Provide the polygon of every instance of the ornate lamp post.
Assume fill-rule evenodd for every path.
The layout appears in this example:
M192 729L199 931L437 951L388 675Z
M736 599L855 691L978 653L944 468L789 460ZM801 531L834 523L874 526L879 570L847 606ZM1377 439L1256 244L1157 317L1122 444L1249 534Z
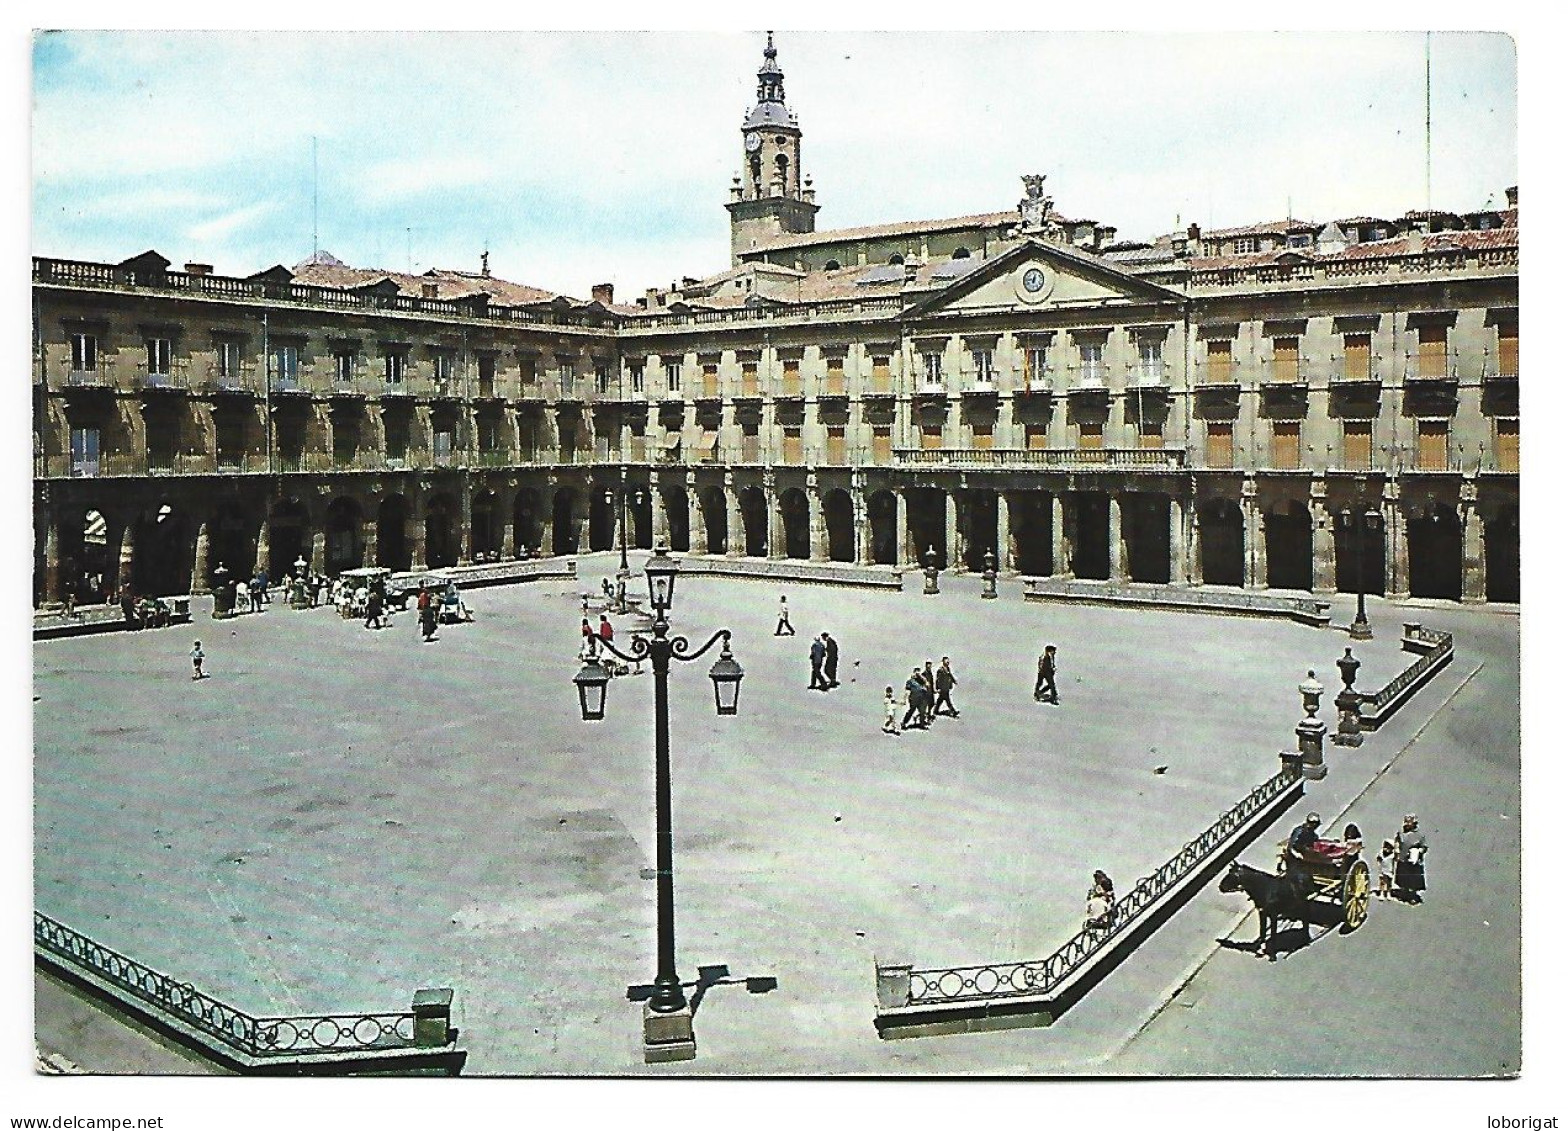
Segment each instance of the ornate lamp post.
M718 715L735 716L743 670L730 651L731 630L721 629L694 651L685 636L670 637L667 614L672 605L678 571L664 546L659 546L645 568L653 614L652 638L634 637L628 653L601 639L596 645L629 662L651 661L654 677L657 920L657 967L653 994L644 1009L644 1050L647 1063L691 1059L696 1055L690 1008L677 973L675 953L668 684L671 661L693 662L722 640L721 654L710 670ZM593 651L575 679L584 721L603 720L609 675Z
M628 519L627 505L629 493L626 481L626 474L623 468L618 489L606 489L603 496L606 504L617 508L619 516L619 535L620 565L617 575L616 597L618 612L626 613L626 594L630 576L627 539ZM643 492L639 488L636 493L636 501L640 504L643 498Z
M985 569L983 575L983 587L981 595L982 599L994 599L998 596L996 587L997 573L995 568L996 560L993 550L987 549L984 556Z
M928 550L924 556L925 565L924 570L924 584L923 595L935 595L940 592L937 581L939 572L936 563L937 558L934 546L928 546Z
M1342 508L1337 514L1340 531L1353 536L1358 596L1357 611L1349 631L1350 638L1358 640L1370 640L1373 635L1366 613L1365 554L1365 541L1369 534L1380 534L1382 529L1382 514L1368 503L1365 492L1366 484L1364 477L1358 477L1358 496L1355 502Z

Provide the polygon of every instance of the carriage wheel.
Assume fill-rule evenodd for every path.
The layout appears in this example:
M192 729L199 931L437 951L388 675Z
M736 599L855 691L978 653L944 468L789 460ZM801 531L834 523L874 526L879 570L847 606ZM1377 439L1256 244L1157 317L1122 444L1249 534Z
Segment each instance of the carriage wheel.
M1370 897L1370 883L1368 867L1364 861L1357 860L1348 871L1343 882L1341 894L1345 925L1350 931L1358 928L1366 920Z

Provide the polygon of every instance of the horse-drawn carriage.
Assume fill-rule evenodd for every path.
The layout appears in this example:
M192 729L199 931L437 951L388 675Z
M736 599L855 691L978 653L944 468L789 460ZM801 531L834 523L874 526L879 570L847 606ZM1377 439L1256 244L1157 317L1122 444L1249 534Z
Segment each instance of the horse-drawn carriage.
M1258 909L1260 934L1255 945L1260 954L1267 952L1279 919L1322 924L1331 908L1334 920L1342 921L1345 931L1354 931L1366 920L1371 894L1370 874L1359 839L1336 841L1318 839L1311 848L1305 848L1292 855L1288 842L1281 842L1276 872L1271 874L1234 861L1218 886L1225 892L1244 891Z

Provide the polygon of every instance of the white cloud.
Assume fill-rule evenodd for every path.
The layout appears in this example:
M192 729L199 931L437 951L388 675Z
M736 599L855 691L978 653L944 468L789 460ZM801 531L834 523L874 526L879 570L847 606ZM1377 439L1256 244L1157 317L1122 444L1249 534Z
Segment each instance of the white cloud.
M276 211L276 205L270 202L262 202L238 208L191 226L184 233L186 238L200 245L210 245L219 244L254 226L261 220Z

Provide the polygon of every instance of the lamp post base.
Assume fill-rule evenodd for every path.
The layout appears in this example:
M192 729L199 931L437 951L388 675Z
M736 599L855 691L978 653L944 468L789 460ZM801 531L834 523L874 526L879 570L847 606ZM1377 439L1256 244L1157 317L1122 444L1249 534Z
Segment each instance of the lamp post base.
M663 1063L696 1059L696 1045L692 1024L692 1013L689 1005L672 1012L655 1012L649 1003L645 1003L643 1023L643 1043L645 1063Z
M1349 638L1356 640L1368 640L1373 639L1373 633L1369 623L1364 620L1357 620L1352 622L1349 629Z

